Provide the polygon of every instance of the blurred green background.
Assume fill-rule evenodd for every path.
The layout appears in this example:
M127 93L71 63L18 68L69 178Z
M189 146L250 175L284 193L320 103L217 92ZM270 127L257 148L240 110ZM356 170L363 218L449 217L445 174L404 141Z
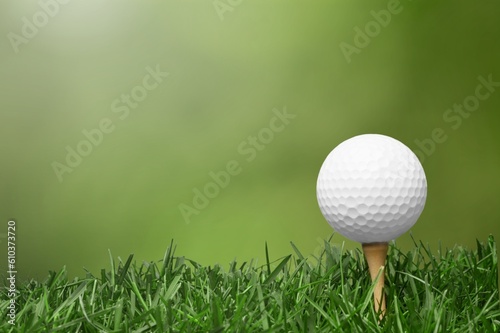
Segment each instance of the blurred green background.
M0 219L4 238L9 217L17 219L17 254L19 278L41 277L66 265L71 275L84 275L83 266L97 274L100 268L109 267L108 250L124 259L132 252L139 261L160 260L171 239L177 244L177 253L207 265L257 258L264 264L264 245L267 240L272 259L292 252L290 240L305 254L317 254L323 240L333 234L316 205L316 178L324 158L339 142L361 133L382 133L396 138L419 152L428 178L428 200L418 223L411 229L414 237L434 247L475 246L475 239L485 240L490 233L500 240L499 177L500 153L500 86L460 123L445 120L446 111L475 93L479 75L500 83L500 4L496 1L473 2L392 1L349 2L345 1L91 1L8 1L0 2L0 144L2 156L0 167ZM180 210L180 204L192 205L194 193L212 180L208 173L223 171L230 160L239 161L241 172L187 223ZM97 129L104 118L114 126L71 173L64 173L60 182L53 167L54 162L65 164L67 146L75 149L85 138L81 131ZM279 110L296 116L249 160L239 149L251 147L247 137L259 135ZM124 107L121 94L140 93L149 69L157 68L170 74L134 108L116 113L112 105ZM443 130L447 141L435 144L434 151L423 154L416 141L427 142L436 128ZM360 246L335 233L332 242L352 248ZM2 237L0 268L6 270L6 240ZM411 248L411 237L407 233L396 241L404 248ZM358 49L346 57L340 46L348 44ZM388 7L394 12L381 23Z

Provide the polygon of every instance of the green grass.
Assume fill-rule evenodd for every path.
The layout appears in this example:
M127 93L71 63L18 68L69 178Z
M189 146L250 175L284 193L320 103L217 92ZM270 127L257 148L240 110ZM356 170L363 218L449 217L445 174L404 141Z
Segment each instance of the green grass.
M17 325L13 327L1 319L0 332L338 332L500 332L500 312L496 247L492 236L486 243L478 243L475 251L459 247L449 250L433 252L421 243L406 254L401 251L392 243L390 247L387 266L386 285L388 308L386 317L378 324L378 315L374 313L370 282L365 261L360 251L347 251L331 246L326 240L324 250L319 258L306 259L292 243L293 254L271 262L267 246L265 250L267 261L261 266L248 262L240 264L232 261L226 269L221 266L204 267L191 260L175 255L172 243L162 261L137 264L131 255L125 262L119 260L117 265L111 257L111 270L102 270L98 277L88 273L86 277L68 281L65 269L50 273L44 282L30 281L19 287ZM1 293L0 313L4 319L9 301L4 288Z

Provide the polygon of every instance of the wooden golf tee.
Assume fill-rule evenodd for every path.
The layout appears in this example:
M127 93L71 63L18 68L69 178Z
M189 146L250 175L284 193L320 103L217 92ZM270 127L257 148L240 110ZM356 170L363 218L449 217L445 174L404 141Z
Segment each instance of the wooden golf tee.
M380 321L384 317L386 310L386 304L384 292L383 292L385 272L384 268L388 250L388 243L363 243L362 248L367 261L370 274L371 278L373 282L376 280L380 270L382 268L379 278L374 288L373 294L375 311L378 313L380 312Z

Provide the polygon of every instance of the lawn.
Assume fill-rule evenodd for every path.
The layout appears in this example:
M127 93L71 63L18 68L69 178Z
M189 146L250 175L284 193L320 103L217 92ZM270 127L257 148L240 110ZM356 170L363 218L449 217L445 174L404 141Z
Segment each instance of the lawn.
M98 276L87 273L85 277L68 280L65 269L50 273L44 281L28 281L19 287L16 323L14 327L2 318L0 332L444 332L500 332L500 305L498 283L498 266L495 241L491 236L485 243L478 242L475 251L459 247L433 250L419 241L410 252L402 252L394 243L390 244L386 273L387 314L380 323L373 309L372 286L363 255L359 250L349 251L331 245L327 240L320 258L307 258L291 243L291 255L274 260L265 245L266 262L261 266L253 262L233 262L226 266L204 266L176 254L173 242L162 260L144 263L135 262L132 255L125 261L110 258L110 268L101 270ZM9 302L6 289L2 287L0 310L5 319Z

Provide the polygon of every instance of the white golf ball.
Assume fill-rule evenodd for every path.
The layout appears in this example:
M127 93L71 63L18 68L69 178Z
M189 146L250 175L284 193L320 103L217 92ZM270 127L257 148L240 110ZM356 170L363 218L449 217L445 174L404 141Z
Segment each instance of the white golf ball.
M387 242L398 237L410 229L416 222L424 208L427 192L427 184L425 174L421 164L413 152L406 146L397 140L387 136L376 134L364 134L349 139L341 143L328 155L321 168L317 183L317 199L322 213L330 225L338 232L348 238L361 243Z

